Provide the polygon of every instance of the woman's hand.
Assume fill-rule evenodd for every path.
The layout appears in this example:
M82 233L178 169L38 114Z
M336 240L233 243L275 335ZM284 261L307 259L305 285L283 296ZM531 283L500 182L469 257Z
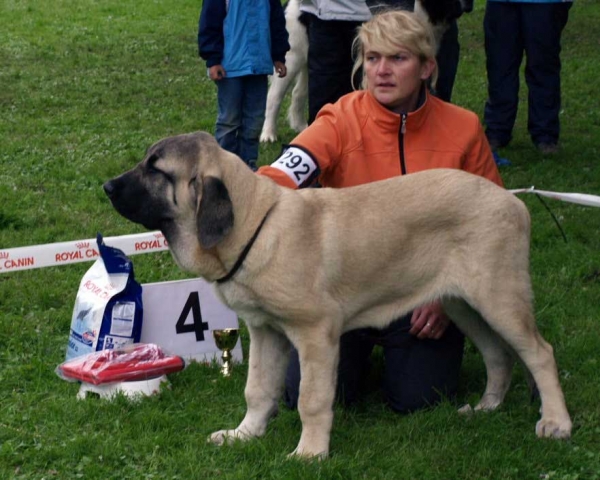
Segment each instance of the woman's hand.
M436 302L416 308L413 312L411 320L411 328L408 332L420 339L437 339L441 338L450 323L450 319L445 315L440 300Z

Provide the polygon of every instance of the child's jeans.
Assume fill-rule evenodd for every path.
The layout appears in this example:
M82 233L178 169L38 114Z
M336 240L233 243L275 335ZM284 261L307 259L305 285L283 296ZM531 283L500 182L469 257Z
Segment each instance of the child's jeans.
M266 101L268 86L268 80L267 75L250 75L238 77L226 77L216 82L218 89L218 115L216 124L215 137L221 147L239 156L251 169L256 170L259 146L259 138L265 118Z

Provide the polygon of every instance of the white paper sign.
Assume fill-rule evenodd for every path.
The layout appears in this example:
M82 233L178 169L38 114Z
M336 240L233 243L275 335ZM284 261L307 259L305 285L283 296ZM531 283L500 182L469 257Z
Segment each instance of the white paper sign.
M215 346L212 330L239 327L237 315L217 298L211 285L202 279L143 284L143 306L144 310L141 343L154 343L165 349L169 353L178 355L187 360L209 362L216 358L220 363L222 352ZM231 352L234 361L241 362L243 357L240 339Z

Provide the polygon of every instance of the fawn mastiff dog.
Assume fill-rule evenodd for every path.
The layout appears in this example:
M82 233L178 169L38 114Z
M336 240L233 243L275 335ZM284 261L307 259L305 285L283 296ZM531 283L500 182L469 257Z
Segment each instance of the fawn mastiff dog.
M237 428L215 432L209 438L218 445L235 438L244 440L264 435L269 419L277 413L291 343L298 349L301 367L299 410L303 429L294 455L326 457L329 447L340 334L359 327L383 327L420 305L441 298L446 312L480 350L487 369L487 386L475 410L494 410L502 401L509 387L514 357L523 361L541 395L541 418L535 427L538 437L569 438L572 425L560 385L552 348L541 336L535 325L529 269L529 214L523 203L510 193L483 178L457 170L436 169L346 189L306 189L297 191L280 187L270 179L253 173L239 158L221 149L213 137L202 131L163 139L150 147L143 161L131 170L105 183L104 189L117 211L129 220L163 232L178 266L213 283L221 299L246 322L250 336L249 370L245 392L248 412Z

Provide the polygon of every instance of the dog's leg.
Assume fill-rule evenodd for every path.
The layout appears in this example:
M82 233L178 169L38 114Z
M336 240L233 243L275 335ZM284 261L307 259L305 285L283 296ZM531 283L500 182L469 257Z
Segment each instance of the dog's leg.
M294 131L299 132L303 130L307 127L307 117L305 112L308 99L308 70L306 64L306 58L304 63L300 68L294 89L293 88L292 95L291 104L289 109L287 118L290 126Z
M541 418L536 425L536 433L538 437L569 438L571 434L572 423L567 410L563 392L559 382L558 372L552 348L538 333L539 343L544 352L540 355L530 356L526 351L522 356L534 378L542 403ZM543 357L547 357L544 363Z
M286 13L286 26L290 34L290 41L291 49L286 55L286 61L287 73L286 77L280 78L274 75L271 78L271 84L268 92L265 119L260 138L260 142L274 142L277 138L277 118L285 95L292 83L296 82L292 95L291 105L288 114L288 121L292 129L298 132L303 130L307 125L305 111L308 93L308 74L307 70L308 40L306 29L299 21L298 17L299 13L299 1L293 5L289 4L288 8L292 7L292 11Z
M503 329L501 324L498 328L500 335L511 345L531 374L539 391L541 402L541 417L536 426L536 433L538 437L569 438L571 433L572 423L567 410L563 392L560 385L557 367L551 345L544 340L533 322L533 312L521 313L521 319L516 324L516 328ZM519 312L514 312L515 318L519 318Z
M297 72L293 72L288 66L288 72L286 76L282 78L275 75L271 76L271 83L268 90L264 124L261 132L260 139L261 142L274 142L277 138L277 120L283 99L287 91Z
M509 278L506 284L486 296L486 302L481 302L479 307L482 315L495 332L502 338L519 357L531 374L539 391L542 403L541 417L536 426L536 433L539 437L568 438L571 432L572 424L566 406L563 393L559 382L558 373L552 347L542 338L536 327L529 287L529 282L524 281L525 273L520 280L515 277Z
M290 344L286 337L269 327L254 328L248 325L250 336L249 369L245 392L247 407L247 412L244 419L236 429L218 431L209 436L209 441L221 445L232 439L246 440L261 436L265 433L268 420L276 415L278 410L278 403L282 393L290 348Z
M461 299L446 299L443 303L446 312L463 333L469 337L481 353L486 367L487 377L486 387L483 396L475 407L476 411L482 410L487 411L494 410L502 403L510 385L514 359L500 338L485 322L480 315ZM467 405L460 409L461 414L471 412L471 407Z
M333 421L333 406L335 395L337 368L339 353L339 336L333 335L320 329L314 329L295 342L299 353L301 377L298 409L302 424L302 431L300 440L292 455L304 457L313 457L324 458L328 456L329 450L330 434Z

